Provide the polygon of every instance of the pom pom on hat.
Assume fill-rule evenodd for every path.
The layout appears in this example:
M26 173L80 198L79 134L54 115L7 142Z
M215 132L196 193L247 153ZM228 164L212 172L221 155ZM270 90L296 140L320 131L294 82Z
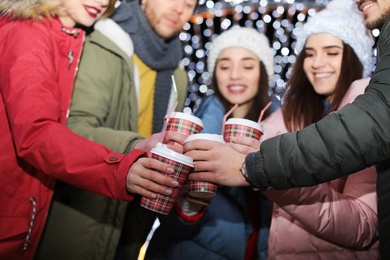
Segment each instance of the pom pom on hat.
M308 20L307 22L298 33L296 47L297 53L300 53L303 49L306 43L307 38L315 34L328 33L338 38L353 49L363 66L363 76L369 76L371 72L372 47L374 43L373 39L366 28L362 14L358 10L354 1L350 0L333 0L322 10Z
M212 43L212 46L209 52L207 61L209 74L213 75L216 63L221 52L225 49L233 47L239 47L244 48L254 53L260 60L264 65L266 69L270 81L274 73L274 55L272 50L270 47L268 38L263 34L252 28L238 27L234 27L219 35Z

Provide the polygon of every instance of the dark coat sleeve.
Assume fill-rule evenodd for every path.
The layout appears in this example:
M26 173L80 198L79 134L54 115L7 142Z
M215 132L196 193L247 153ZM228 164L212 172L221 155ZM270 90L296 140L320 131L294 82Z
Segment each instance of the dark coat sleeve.
M353 103L347 105L336 113L331 114L318 122L307 127L301 131L281 135L263 142L259 152L249 154L246 159L249 177L253 185L265 189L270 186L276 189L310 186L329 181L379 163L390 158L390 44L389 40L390 26L388 20L382 29L381 38L378 43L379 53L376 70L365 93L357 98Z

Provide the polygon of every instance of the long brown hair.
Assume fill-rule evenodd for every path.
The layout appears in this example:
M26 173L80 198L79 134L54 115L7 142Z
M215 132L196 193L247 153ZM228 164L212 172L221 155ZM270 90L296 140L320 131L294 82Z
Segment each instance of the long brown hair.
M258 94L254 97L254 101L251 107L248 112L244 118L250 120L257 121L261 111L268 103L270 99L268 91L269 91L269 84L268 86L269 78L267 72L263 63L260 60L260 79L258 83ZM218 87L216 77L216 70L214 70L212 81L212 87L214 91L215 95L216 95L223 105L226 111L230 110L234 104L229 103L222 95ZM263 119L267 117L271 113L267 110L263 115Z
M343 54L340 75L335 88L329 110L325 110L324 103L323 103L327 96L317 94L304 72L303 65L306 55L304 51L303 51L298 55L292 71L292 73L287 82L285 90L283 94L283 106L282 106L285 125L289 131L295 131L318 121L331 112L336 111L340 104L345 94L353 81L362 78L363 71L363 67L357 56L351 47L347 44L343 43Z

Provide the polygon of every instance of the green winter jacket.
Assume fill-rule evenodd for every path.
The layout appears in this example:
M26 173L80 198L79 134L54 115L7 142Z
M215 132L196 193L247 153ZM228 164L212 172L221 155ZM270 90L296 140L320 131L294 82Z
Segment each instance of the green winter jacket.
M390 17L381 29L381 34L378 43L378 55L376 69L364 94L356 98L353 102L337 112L333 113L316 123L298 132L284 134L264 141L258 153L250 153L245 159L249 177L252 184L263 189L271 186L276 189L311 186L339 178L376 164L377 168L377 182L379 233L382 259L390 259Z
M106 19L96 24L95 30L86 41L81 60L71 104L68 126L76 133L106 146L116 152L125 153L133 149L136 143L144 138L137 133L138 125L138 102L134 76L133 46L129 35L110 19ZM136 259L139 249L145 240L156 215L150 211L139 206L139 197L131 203L106 198L65 184L60 182L56 187L51 210L49 214L48 221L36 259L114 259L115 253L124 223L126 223L125 233L127 245L125 259ZM188 78L183 68L177 68L174 74L178 90L178 96L179 104L176 110L182 111L187 93ZM175 97L173 92L170 97Z

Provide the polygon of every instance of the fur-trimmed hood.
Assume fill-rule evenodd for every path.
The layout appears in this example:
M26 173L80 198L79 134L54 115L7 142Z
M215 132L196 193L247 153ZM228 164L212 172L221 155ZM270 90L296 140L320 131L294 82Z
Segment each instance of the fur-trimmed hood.
M59 8L62 3L58 0L0 0L0 13L3 15L11 14L13 18L27 19L38 20L44 17L48 17L53 15Z

